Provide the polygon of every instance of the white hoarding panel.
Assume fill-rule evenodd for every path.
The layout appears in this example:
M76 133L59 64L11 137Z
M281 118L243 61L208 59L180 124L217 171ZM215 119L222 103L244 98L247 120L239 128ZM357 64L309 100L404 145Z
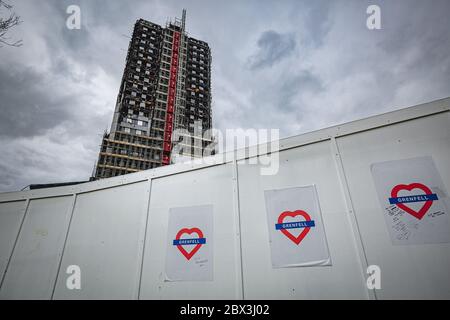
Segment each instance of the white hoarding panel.
M78 185L0 194L0 298L75 299L240 299L450 299L449 191L450 183L450 98L437 101L285 139L280 140L281 153L270 153L271 172L279 166L279 170L270 175L264 146L241 150L237 168L233 159L216 155L217 164L184 163ZM379 270L380 289L367 289L367 270ZM183 263L193 263L196 267L186 268Z
M167 241L167 247L165 272L167 281L213 281L213 252L214 244L213 221L213 206L192 206L194 207L171 208L169 214Z
M245 299L324 299L341 298L364 299L368 297L365 281L348 219L348 215L329 141L326 141L280 152L279 171L276 175L268 176L261 175L260 166L243 164L238 165L240 208ZM315 184L317 191L317 197L322 214L322 221L328 243L329 252L333 266L313 266L305 268L273 268L272 264L269 233L267 225L264 191L269 190L290 188ZM295 203L295 207L301 203Z
M448 202L449 198L439 174L431 157L421 157L410 159L383 162L372 165L372 174L378 194L380 203L393 244L421 244L450 242Z
M235 217L233 191L233 168L231 164L227 164L173 175L153 180L152 185L144 260L142 275L140 299L234 299L239 297L241 290L238 275L240 268L238 261L239 251ZM209 223L213 223L214 237L211 249L213 262L213 281L189 281L175 282L167 281L166 274L167 240L173 237L174 229L169 229L169 214L171 208L180 208L202 206L213 206L214 218L205 217L206 221L201 222L204 228ZM196 226L192 224L185 228L192 228ZM178 228L185 225L179 223ZM175 252L179 258L180 252ZM174 250L173 245L169 250ZM207 244L210 239L206 238ZM190 224L190 220L185 223Z
M16 202L4 203L0 203L0 280L2 279L12 252L14 244L16 240L23 217L25 212L26 201L18 201Z
M146 202L148 183L141 182L133 184L78 195L76 201L72 220L69 231L55 293L54 299L132 299L136 297L139 282L140 254L140 242L143 237L141 226L146 214ZM69 289L66 284L70 275L67 271L69 266L76 266L80 268L81 274L81 289Z
M386 192L390 188L394 188L396 183L407 185L419 181L429 185L439 197L439 192L436 188L437 173L431 168L428 161L416 163L407 162L396 168L398 172L392 174L392 180L385 174L400 162L386 164L381 167L374 167L376 177L386 179L388 183L384 185L383 181L374 182L371 170L372 164L431 156L446 191L450 186L450 119L447 114L438 114L343 137L337 139L355 211L369 264L379 266L381 270L381 290L375 291L379 299L419 299L423 298L434 299L450 298L450 243L437 243L401 245L393 245L389 229L386 225L383 208L390 206L380 206L380 201L388 201ZM380 188L381 198L377 193L377 184ZM416 173L411 172L412 166L417 169ZM414 208L419 212L421 208ZM414 228L414 223L410 226Z
M285 267L326 266L331 265L331 261L321 216L320 208L317 196L315 186L306 186L300 187L276 190L265 190L265 198L271 251L272 265L275 267Z
M2 287L0 293L0 299L50 299L56 279L57 271L69 222L72 201L73 197L63 197L31 200L28 209L16 247L13 255Z

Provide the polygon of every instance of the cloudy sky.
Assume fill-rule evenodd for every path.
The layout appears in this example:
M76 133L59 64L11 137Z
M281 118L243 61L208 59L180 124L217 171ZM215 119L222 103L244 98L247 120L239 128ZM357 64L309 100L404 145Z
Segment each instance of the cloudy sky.
M213 73L212 78L214 126L222 131L228 128L279 128L282 137L298 134L344 122L450 96L450 1L376 0L308 1L290 0L219 1L115 0L9 0L24 22L10 34L12 39L22 39L24 44L21 48L0 47L0 192L18 190L30 184L84 180L91 175L98 153L102 134L110 125L124 65L129 36L136 19L142 18L164 25L168 18L180 16L183 7L187 9L187 30L194 37L207 41L211 46L213 57ZM75 3L81 7L81 30L66 29L66 7ZM368 30L366 9L371 3L381 7L381 30Z

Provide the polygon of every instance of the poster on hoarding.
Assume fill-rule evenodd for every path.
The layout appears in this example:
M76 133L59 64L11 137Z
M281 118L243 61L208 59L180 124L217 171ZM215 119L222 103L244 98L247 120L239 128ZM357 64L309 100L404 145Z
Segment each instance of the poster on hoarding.
M421 157L412 159L391 161L373 164L371 170L379 200L392 243L396 245L428 244L435 243L445 243L450 242L449 208L448 195L442 180L431 157Z
M270 243L272 265L274 268L293 267L320 266L327 266L331 265L331 261L321 215L319 203L315 186L307 186L276 190L269 190L265 191L265 200Z
M170 209L169 214L166 263L165 267L166 281L213 281L213 205L207 205L205 206L199 206L175 208Z

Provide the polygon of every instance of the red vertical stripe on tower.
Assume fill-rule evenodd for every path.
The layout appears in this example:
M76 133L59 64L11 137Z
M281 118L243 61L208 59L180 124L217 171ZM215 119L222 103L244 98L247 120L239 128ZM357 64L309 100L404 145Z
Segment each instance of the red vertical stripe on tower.
M180 32L174 32L173 40L172 45L172 61L170 70L169 89L166 112L167 112L165 127L162 164L166 165L170 164L171 153L172 143L171 139L172 139L174 117L173 113L174 113L176 93L176 86L178 71L178 58L180 36Z

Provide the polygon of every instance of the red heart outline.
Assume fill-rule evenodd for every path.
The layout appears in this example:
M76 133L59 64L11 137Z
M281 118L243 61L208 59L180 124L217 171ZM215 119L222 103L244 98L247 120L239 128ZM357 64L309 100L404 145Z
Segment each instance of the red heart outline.
M304 211L300 210L293 211L295 212L287 211L281 213L278 219L278 224L282 224L284 219L287 217L291 217L293 218L299 216L300 216L304 217L306 221L311 221L311 218L309 214ZM312 227L307 227L303 229L303 231L298 235L300 236L296 237L286 229L280 229L281 232L292 241L296 244L299 245L300 243L306 236L309 232L311 228Z
M193 228L189 229L187 228L183 228L178 232L176 236L176 240L180 240L180 239L183 234L187 234L189 235L193 233L197 234L199 238L204 238L204 236L202 232L199 228ZM178 250L185 256L187 260L189 260L195 255L197 251L201 248L202 244L198 244L189 252L184 249L183 245L177 245Z
M419 183L412 183L408 185L401 184L394 187L391 192L391 198L398 198L398 192L402 190L412 191L414 189L419 189L425 192L426 195L431 195L432 191L428 187L423 184ZM420 220L423 218L432 205L433 200L427 200L418 212L410 208L402 203L395 204L401 209L410 214L416 218Z

